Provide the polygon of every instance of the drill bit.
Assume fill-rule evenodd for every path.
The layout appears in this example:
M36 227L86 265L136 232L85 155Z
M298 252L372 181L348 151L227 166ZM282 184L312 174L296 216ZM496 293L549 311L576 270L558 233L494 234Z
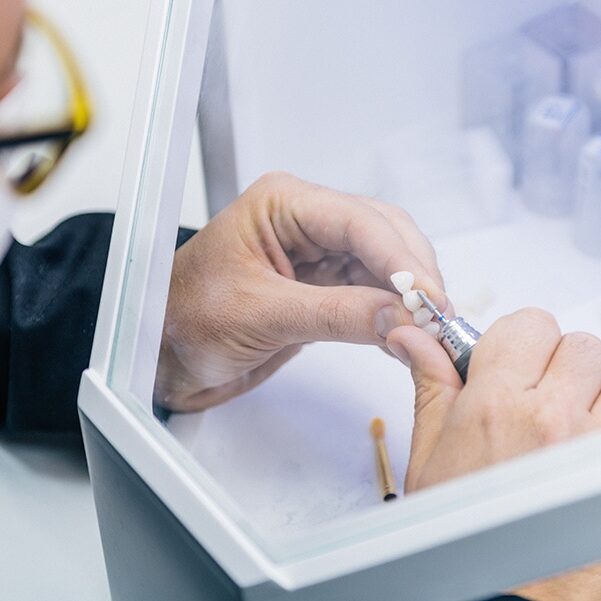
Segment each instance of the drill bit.
M436 306L422 290L418 290L417 293L427 309L437 318L437 320L443 324L447 324L449 320L446 317Z

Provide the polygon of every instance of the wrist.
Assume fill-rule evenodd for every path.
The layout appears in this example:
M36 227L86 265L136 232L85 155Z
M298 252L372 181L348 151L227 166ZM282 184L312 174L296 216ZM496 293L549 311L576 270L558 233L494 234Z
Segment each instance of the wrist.
M521 596L532 601L596 601L601 598L601 565L594 565L589 567L570 572L566 574L529 585L517 588L513 593Z

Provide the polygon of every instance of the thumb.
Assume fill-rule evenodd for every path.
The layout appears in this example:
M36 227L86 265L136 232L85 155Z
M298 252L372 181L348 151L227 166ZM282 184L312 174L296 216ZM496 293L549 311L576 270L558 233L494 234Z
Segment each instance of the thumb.
M317 286L291 280L279 281L278 294L282 302L270 304L272 320L276 320L288 344L318 341L337 341L362 344L384 345L387 333L401 325L413 323L413 316L404 306L399 295L384 289L365 286Z
M419 328L411 326L405 326L394 329L388 334L386 342L389 350L411 369L418 396L416 400L416 411L419 412L426 403L436 400L438 396L452 392L456 394L464 386L452 362L440 343L432 336Z
M423 467L430 456L440 436L448 413L463 386L462 382L450 359L440 344L429 334L418 328L412 326L393 329L387 337L387 346L401 361L410 366L415 386L415 421L412 439L410 462L405 483L406 492L418 487L416 483Z

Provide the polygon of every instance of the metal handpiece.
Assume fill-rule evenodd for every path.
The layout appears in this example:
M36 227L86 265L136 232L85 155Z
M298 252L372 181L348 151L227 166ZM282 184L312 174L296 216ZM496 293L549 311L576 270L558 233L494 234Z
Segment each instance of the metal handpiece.
M417 293L424 304L434 315L441 325L441 329L437 338L451 359L461 378L465 382L467 378L468 370L472 352L481 334L462 318L458 317L449 320L445 316L427 296L422 290Z

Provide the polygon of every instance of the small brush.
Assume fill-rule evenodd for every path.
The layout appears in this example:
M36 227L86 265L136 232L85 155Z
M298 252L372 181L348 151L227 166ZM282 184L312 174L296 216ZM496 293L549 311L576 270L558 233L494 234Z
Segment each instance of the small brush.
M370 430L376 446L376 461L378 474L382 497L385 502L391 501L397 498L396 485L385 441L385 422L379 417L372 420Z

